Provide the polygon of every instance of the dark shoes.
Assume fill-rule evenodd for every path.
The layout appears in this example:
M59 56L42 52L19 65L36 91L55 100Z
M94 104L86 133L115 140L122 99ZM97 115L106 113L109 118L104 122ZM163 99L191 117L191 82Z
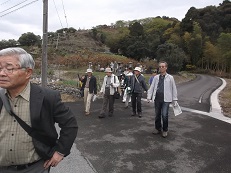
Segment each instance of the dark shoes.
M142 118L142 113L138 113L138 117L141 118Z
M131 116L136 116L136 112L132 112ZM141 118L142 117L142 113L138 113L138 117Z
M106 115L101 115L97 117L101 119L106 117L104 116Z
M164 131L161 133L161 130L159 130L155 129L152 133L153 134L158 135L156 134L162 134L162 137L165 138L168 136L168 132L166 131Z
M158 135L156 134L161 134L161 130L159 130L155 129L152 133L153 134Z
M132 112L131 116L135 116L137 114L134 112Z
M102 115L98 116L98 118L103 119L101 118L106 118L105 114L100 114ZM109 113L108 115L109 117L113 117L113 113Z

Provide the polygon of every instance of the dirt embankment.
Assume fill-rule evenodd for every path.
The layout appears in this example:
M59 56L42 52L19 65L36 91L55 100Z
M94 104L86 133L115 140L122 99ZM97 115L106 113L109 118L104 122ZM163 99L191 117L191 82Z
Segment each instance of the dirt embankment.
M227 83L226 87L223 89L219 95L219 102L220 104L224 115L231 118L231 79L225 79Z

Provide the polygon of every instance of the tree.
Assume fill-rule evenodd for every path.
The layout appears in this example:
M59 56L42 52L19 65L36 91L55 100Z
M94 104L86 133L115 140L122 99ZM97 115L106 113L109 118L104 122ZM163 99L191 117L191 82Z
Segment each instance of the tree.
M179 72L183 67L183 64L186 60L186 56L182 49L181 49L177 46L173 44L169 43L165 43L158 46L157 53L157 60L160 61L166 61L168 64L168 71L169 71L173 73Z
M20 44L15 40L13 39L9 39L8 41L6 40L1 40L0 43L0 49L2 49L10 47L14 47Z
M184 36L183 37L185 44L185 50L188 55L189 53L190 59L190 61L192 65L198 66L201 64L199 64L202 57L203 41L202 35L202 31L198 23L194 22L193 27L193 32L191 33L185 32Z
M220 57L218 48L209 41L206 41L205 44L203 51L202 68L205 67L205 68L211 70L209 69L214 70L219 70L220 65L221 61L221 58Z
M28 32L23 34L19 37L18 42L19 42L21 46L29 46L38 45L42 44L40 42L41 38L40 36L36 36L34 33Z
M142 36L144 33L143 26L138 22L137 22L133 23L133 24L129 26L130 34L132 36Z
M221 33L218 39L218 47L222 56L222 65L223 67L226 71L227 72L231 73L231 43L230 45L231 41L231 33Z

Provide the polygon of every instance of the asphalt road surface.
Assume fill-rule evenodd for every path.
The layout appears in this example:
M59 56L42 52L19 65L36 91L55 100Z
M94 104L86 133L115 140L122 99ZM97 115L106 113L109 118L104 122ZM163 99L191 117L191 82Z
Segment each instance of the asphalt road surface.
M198 74L196 79L192 81L181 84L177 86L179 103L181 106L189 108L207 112L210 112L210 96L213 91L219 87L222 83L222 81L218 78L213 76L205 75L200 75Z
M85 116L83 111L83 102L67 103L77 117L79 128L78 136L76 140L76 146L83 157L87 159L89 164L88 168L94 168L91 172L106 173L199 173L227 173L231 172L231 166L230 162L231 158L231 125L229 124L204 115L185 111L180 115L175 117L171 108L169 118L169 134L167 138L163 138L159 135L153 135L152 132L154 129L154 112L153 103L143 102L143 118L131 117L131 108L125 109L121 100L116 100L114 116L99 120L98 116L102 105L102 99L92 103L91 112L90 116ZM199 75L196 80L178 86L179 102L181 106L198 109L204 111L209 111L209 96L214 89L220 85L219 79L208 76ZM61 172L76 173L78 169L78 159L73 165L62 171L62 166L58 167L54 173ZM91 173L88 171L78 171L78 173ZM76 156L72 156L73 161ZM199 103L200 97L202 102Z

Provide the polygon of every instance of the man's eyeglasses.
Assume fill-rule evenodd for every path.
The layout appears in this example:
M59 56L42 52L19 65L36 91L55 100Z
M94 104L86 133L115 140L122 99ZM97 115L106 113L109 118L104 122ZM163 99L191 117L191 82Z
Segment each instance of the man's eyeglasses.
M25 68L9 68L5 67L7 68L0 68L0 72L2 72L2 71L6 74L12 74L14 70L27 69Z

